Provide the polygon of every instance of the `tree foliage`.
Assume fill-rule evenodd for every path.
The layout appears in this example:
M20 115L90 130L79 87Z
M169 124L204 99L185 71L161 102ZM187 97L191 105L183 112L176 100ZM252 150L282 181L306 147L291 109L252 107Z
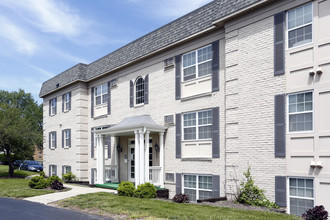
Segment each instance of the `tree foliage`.
M9 92L0 90L0 152L4 153L9 165L9 176L13 176L14 167L13 162L18 159L25 159L32 156L34 151L34 147L38 146L42 148L42 112L43 114L42 106L36 103L30 93L25 93L23 89L16 92Z

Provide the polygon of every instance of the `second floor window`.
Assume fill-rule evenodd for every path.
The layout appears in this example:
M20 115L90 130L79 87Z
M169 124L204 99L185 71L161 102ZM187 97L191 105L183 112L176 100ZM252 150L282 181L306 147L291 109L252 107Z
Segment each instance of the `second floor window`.
M50 146L49 147L54 149L55 147L56 149L56 131L52 131L54 132L50 132L49 137L50 141L49 139L49 144Z
M69 111L71 108L71 93L67 93L63 95L63 111Z
M136 80L135 91L135 95L136 93L135 100L135 104L143 104L144 102L144 98L145 98L144 96L145 92L144 83L144 79L141 77L140 77Z
M211 45L207 46L199 49L182 55L183 75L183 81L191 80L194 79L208 75L212 74L212 60L213 54Z
M99 105L102 104L107 103L108 97L108 85L107 83L102 85L95 87L94 95L95 93L95 105Z
M54 98L50 100L49 103L50 106L49 111L50 115L56 115L56 105L57 103L56 98Z
M64 146L65 147L70 147L71 145L71 131L70 129L66 129L66 131L65 129L63 133L64 137L64 141L63 139L64 143L63 142Z
M211 139L212 137L212 110L205 110L201 111L188 113L183 114L183 136L184 140L200 140Z

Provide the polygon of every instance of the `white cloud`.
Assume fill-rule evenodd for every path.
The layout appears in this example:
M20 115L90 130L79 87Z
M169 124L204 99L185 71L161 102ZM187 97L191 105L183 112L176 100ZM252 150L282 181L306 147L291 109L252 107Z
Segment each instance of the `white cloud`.
M29 66L34 69L36 70L43 75L49 77L54 77L55 75L44 69L37 66L28 64L28 66Z
M12 43L17 51L23 54L29 55L33 55L38 48L38 47L34 39L30 34L30 33L10 21L4 17L0 16L0 28L1 26L0 32L0 36L6 39Z

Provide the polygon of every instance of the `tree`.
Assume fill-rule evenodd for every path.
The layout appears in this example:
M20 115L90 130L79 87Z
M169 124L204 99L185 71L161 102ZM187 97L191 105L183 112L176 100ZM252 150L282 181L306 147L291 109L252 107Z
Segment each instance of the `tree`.
M9 92L0 90L0 152L3 152L9 165L9 176L13 178L14 168L13 162L17 159L25 159L32 156L36 145L42 147L42 105L38 105L34 100L30 93L25 93L23 89L16 92Z

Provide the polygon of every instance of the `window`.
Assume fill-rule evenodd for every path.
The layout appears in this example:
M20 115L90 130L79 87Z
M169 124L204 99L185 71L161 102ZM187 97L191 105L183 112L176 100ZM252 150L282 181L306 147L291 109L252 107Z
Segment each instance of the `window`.
M185 54L184 53L182 57L183 63L183 81L185 81L209 75L212 73L212 60L213 54L211 45L209 45L205 47Z
M301 216L305 211L314 207L314 194L313 179L291 178L289 180L289 190L290 210L290 214Z
M102 104L107 103L108 93L108 85L107 83L96 87L95 87L94 91L95 97L95 105L99 105Z
M289 132L310 131L314 130L313 129L313 92L304 92L306 93L293 94L288 96L289 101L288 102L289 125Z
M51 176L56 175L57 175L57 166L55 165L50 165L49 175Z
M54 132L50 132L49 135L50 141L49 139L50 148L56 148L56 131L52 131Z
M71 172L71 166L63 166L63 175L69 173L67 172Z
M144 88L144 79L141 77L139 77L136 82L135 89L136 98L135 99L135 104L140 104L144 103L144 93L145 95Z
M309 3L296 8L291 10L287 12L287 18L288 40L288 47L290 48L306 44L312 42L312 22L313 16L312 7L312 3Z
M70 147L71 145L71 129L65 129L63 135L64 133L64 147Z
M188 195L191 201L195 201L199 199L203 199L212 198L212 176L206 175L184 175L184 193Z
M184 140L202 140L209 139L211 138L212 130L212 110L205 110L203 111L188 113L183 114L183 134Z
M49 101L50 109L49 107L50 113L50 115L56 115L56 98L52 99Z
M71 108L71 93L67 93L63 95L63 111L69 111Z

